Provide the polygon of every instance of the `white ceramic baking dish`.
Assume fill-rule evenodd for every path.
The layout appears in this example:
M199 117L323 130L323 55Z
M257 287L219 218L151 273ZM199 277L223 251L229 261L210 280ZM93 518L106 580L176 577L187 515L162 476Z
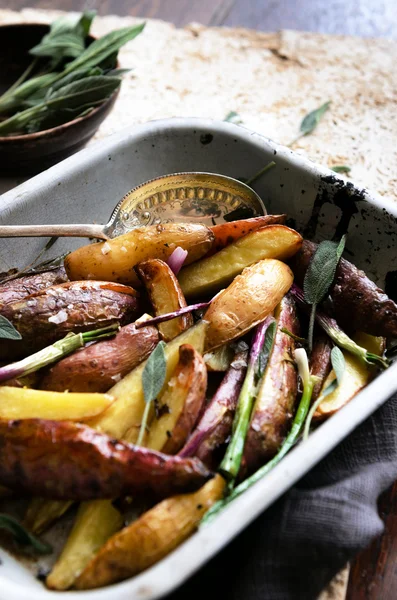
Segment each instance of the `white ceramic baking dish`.
M78 153L2 196L0 203L0 223L5 224L18 224L106 222L114 205L130 188L151 178L172 172L195 170L216 172L237 177L249 177L270 160L276 160L276 166L258 181L255 187L265 202L268 212L286 212L300 230L313 239L332 238L337 227L338 234L348 229L347 256L383 287L387 272L397 269L397 206L354 186L325 169L249 130L227 123L193 119L172 119L152 122L126 130ZM1 550L0 581L0 600L41 600L78 598L82 600L147 600L161 597L182 583L253 520L389 397L397 388L397 363L378 377L344 408L322 425L306 442L299 445L268 475L235 501L209 526L200 530L169 556L153 567L135 578L101 590L85 592L53 592L46 590L31 571L5 552ZM44 242L36 239L2 240L0 244L0 270L28 263ZM81 244L85 241L63 239L54 247L54 255Z

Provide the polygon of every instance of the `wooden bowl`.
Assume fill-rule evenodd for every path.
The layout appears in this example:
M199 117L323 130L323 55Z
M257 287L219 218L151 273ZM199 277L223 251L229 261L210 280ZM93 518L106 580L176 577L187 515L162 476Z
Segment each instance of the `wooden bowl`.
M103 104L93 110L87 115L75 119L62 125L36 133L4 137L0 136L0 173L5 174L35 174L55 164L83 147L94 134L102 122L110 112L120 90L116 90ZM12 24L0 26L0 94L4 93L18 78L31 62L32 58L28 53L29 49L36 45L49 30L48 25L36 24Z

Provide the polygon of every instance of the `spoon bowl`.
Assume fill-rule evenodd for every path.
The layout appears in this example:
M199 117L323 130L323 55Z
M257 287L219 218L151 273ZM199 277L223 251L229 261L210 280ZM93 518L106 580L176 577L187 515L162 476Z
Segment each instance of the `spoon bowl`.
M103 225L93 224L60 225L8 226L0 226L0 237L86 237L106 240L115 237L142 226L174 222L195 222L207 225L215 225L222 222L265 215L267 210L257 193L247 185L233 178L218 174L198 172L186 172L162 176L146 182L134 188L125 195L115 207L107 224Z

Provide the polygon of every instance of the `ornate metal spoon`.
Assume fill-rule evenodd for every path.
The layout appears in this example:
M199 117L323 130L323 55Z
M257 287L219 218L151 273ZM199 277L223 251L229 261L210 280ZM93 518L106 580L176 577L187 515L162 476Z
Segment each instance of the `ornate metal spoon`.
M0 226L0 237L49 237L53 236L70 237L87 237L107 240L120 235L140 226L168 222L194 221L210 225L214 225L220 222L252 217L266 214L266 209L258 195L248 186L238 180L218 174L195 172L187 172L162 176L137 186L127 193L115 207L107 225L88 224L13 226Z

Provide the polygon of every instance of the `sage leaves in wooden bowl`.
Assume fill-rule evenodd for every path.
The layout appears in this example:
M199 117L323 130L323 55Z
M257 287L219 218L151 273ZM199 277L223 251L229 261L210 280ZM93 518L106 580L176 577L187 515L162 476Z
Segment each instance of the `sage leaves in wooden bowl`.
M50 27L38 24L16 24L0 26L0 172L5 173L33 173L41 171L70 155L85 145L111 110L119 92L124 70L117 68L117 55L120 48L141 33L145 23L113 31L96 40L88 34L95 14L88 10L77 19L63 18L52 23Z

